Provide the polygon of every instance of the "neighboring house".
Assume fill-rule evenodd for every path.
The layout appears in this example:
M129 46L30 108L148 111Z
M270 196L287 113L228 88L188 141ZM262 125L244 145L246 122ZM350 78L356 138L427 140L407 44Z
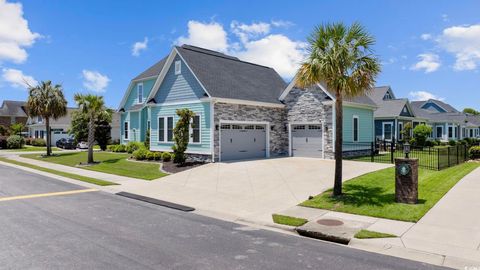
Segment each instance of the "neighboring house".
M111 130L111 138L112 142L119 142L120 140L120 113L118 112L114 112L112 115Z
M427 124L432 127L432 131L431 138L443 141L453 140L457 140L465 138L474 138L479 137L480 117L466 114L459 111L452 106L442 101L433 99L431 99L424 101L415 101L411 103L415 113L421 117L427 119Z
M220 161L288 155L333 158L335 124L334 95L321 85L305 90L294 88L292 83L288 86L274 69L248 62L214 51L187 45L172 48L169 55L133 79L127 89L119 107L121 114L121 142L144 141L149 128L150 131L150 149L154 151L170 151L173 144L173 129L178 119L176 109L187 108L195 112L187 153L208 160ZM373 141L373 112L376 106L370 98L364 96L344 101L344 130L343 134L345 142L362 142L369 143Z
M18 101L4 100L0 109L0 125L9 128L12 124L19 123L26 124L28 117L28 112L26 106L26 102Z
M66 115L55 120L50 118L50 126L52 134L51 143L53 147L59 139L63 138L68 138L72 137L68 134L68 130L71 125L71 117L72 113L78 108L67 108L67 115ZM29 117L27 123L28 128L29 136L33 138L39 138L46 139L46 128L44 119L39 116L37 117Z
M376 87L370 90L367 94L375 103L378 107L374 114L375 122L375 136L377 139L389 141L396 140L403 140L403 135L402 131L407 123L411 123L412 128L421 123L425 123L427 119L417 116L414 112L408 99L404 98L400 99L396 98L394 93L390 86L383 86L381 87Z

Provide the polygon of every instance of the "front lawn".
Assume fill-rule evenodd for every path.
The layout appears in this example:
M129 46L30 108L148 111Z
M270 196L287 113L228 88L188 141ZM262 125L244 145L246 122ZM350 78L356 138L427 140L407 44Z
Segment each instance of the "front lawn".
M337 198L331 196L332 190L329 190L311 199L300 204L302 206L325 209L341 212L405 221L416 222L429 210L461 179L466 175L478 167L480 164L475 162L468 162L440 171L435 171L424 169L419 169L419 203L414 205L395 203L395 180L394 176L395 168L389 168L366 174L344 182L343 187L344 195Z
M373 231L365 230L361 230L355 234L354 237L358 239L365 239L384 238L390 238L397 237L396 235L384 233L377 232Z
M24 146L23 148L19 149L9 149L4 151L13 152L39 152L43 151L46 152L46 147L36 146ZM51 150L54 151L59 151L62 150L56 147L51 147Z
M272 217L274 222L278 224L280 224L298 227L298 226L302 226L304 224L308 222L308 220L301 218L286 216L285 215L273 214Z
M157 179L166 175L166 174L160 171L159 168L160 164L156 163L148 163L127 161L126 159L131 155L122 153L96 152L95 151L94 156L95 161L101 162L95 165L80 167L84 169L119 175L124 176L149 180ZM87 152L72 152L70 153L65 153L49 157L43 157L37 154L31 154L21 155L21 157L30 158L38 160L60 164L74 167L81 163L81 162L86 163L87 159Z

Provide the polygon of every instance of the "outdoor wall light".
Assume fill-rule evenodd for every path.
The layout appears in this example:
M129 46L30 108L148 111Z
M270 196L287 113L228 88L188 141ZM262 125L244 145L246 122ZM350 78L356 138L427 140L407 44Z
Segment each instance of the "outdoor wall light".
M405 157L406 158L408 159L409 157L410 149L410 145L407 141L404 145L404 149Z

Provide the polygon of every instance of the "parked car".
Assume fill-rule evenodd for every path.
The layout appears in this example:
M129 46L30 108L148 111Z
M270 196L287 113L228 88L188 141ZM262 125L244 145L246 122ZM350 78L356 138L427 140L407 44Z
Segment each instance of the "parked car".
M77 144L77 148L82 149L87 149L88 147L88 143L83 141L82 141Z
M73 139L69 138L62 138L56 142L56 146L59 148L66 149L75 149L75 141Z

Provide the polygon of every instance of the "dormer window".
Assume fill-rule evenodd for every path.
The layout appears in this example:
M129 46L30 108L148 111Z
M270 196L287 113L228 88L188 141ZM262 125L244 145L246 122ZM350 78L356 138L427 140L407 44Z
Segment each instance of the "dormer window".
M139 83L137 86L137 91L138 103L142 103L143 101L143 83Z
M37 123L42 123L43 119L41 116L37 116Z
M175 75L177 75L181 74L181 61L176 61L175 64Z
M389 100L392 99L390 92L387 91L386 94L385 94L383 99L385 100Z

